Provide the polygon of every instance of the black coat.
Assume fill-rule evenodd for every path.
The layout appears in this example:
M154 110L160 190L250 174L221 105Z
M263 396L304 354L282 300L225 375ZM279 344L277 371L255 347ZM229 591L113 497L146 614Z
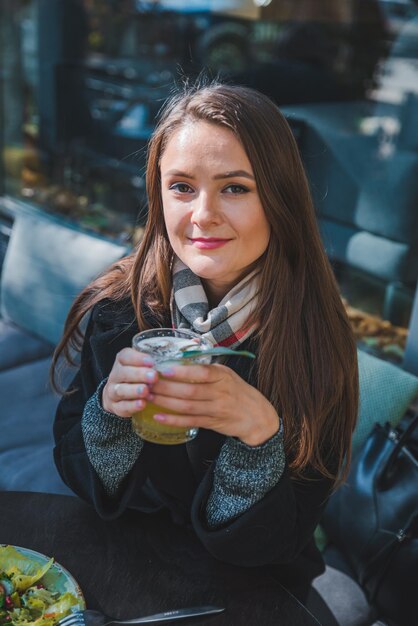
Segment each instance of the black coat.
M78 389L75 393L64 396L58 407L54 429L56 445L54 452L55 462L65 483L82 498L92 503L101 517L111 519L120 516L127 507L147 510L147 499L142 488L147 477L152 477L152 483L158 492L161 503L170 510L175 522L191 523L198 537L212 555L223 561L244 566L271 566L271 572L289 588L301 588L324 570L323 560L313 541L313 532L319 521L332 485L328 479L316 476L314 481L292 481L287 468L275 487L247 511L218 529L208 529L205 524L205 505L212 486L213 462L217 457L225 437L212 431L201 429L195 439L185 445L163 446L146 442L138 460L124 481L117 498L112 498L107 495L87 456L81 429L81 419L86 401L93 395L101 381L109 375L118 351L130 345L132 338L138 329L132 307L129 303L117 306L105 301L94 307L86 332L80 367L72 385ZM246 381L253 384L250 360L232 357L226 363ZM242 347L256 352L257 347L251 338ZM154 317L148 311L148 320L157 326ZM169 318L163 325L172 326Z

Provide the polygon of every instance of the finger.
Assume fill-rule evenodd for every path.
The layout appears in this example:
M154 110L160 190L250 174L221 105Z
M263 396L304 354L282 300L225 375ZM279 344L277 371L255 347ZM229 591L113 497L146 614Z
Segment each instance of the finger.
M196 400L209 400L213 398L213 389L211 385L206 383L187 383L164 379L165 378L160 378L157 383L152 385L152 391L154 394L178 398Z
M171 380L174 379L177 381L202 383L215 382L222 377L222 373L217 364L209 365L201 365L197 364L191 365L176 365L170 364L166 366L161 366L157 369L162 376Z
M215 429L215 422L211 417L204 415L193 415L195 416L176 414L176 415L161 413L162 412L155 414L153 419L159 423L163 423L172 426L194 428L200 428Z
M152 367L155 363L154 359L149 355L145 353L142 353L132 348L125 348L119 352L116 357L116 361L122 365L129 366L141 366Z
M113 400L118 401L126 399L130 400L134 400L140 398L148 398L151 392L147 384L141 383L137 384L121 383L117 383L110 386L109 397Z
M153 393L153 403L164 408L165 409L174 411L177 413L187 415L210 415L211 413L212 400L190 400L162 395Z
M143 367L122 366L118 363L111 375L110 379L112 383L139 383L152 384L158 380L158 374L154 369Z
M114 403L112 403L110 411L116 415L123 418L131 418L133 414L138 412L144 409L146 405L146 400L142 399L127 401L126 400Z

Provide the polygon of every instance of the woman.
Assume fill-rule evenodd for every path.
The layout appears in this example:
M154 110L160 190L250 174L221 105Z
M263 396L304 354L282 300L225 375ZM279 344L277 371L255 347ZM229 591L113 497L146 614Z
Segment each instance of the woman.
M355 342L319 236L308 186L296 145L285 119L268 98L248 88L212 84L177 95L166 105L149 145L147 173L149 216L144 238L137 249L88 286L77 298L69 314L63 339L55 355L68 354L71 346L82 347L81 365L68 393L61 400L55 421L55 459L62 478L79 496L93 503L101 517L117 517L128 507L151 512L168 507L175 522L190 523L209 552L224 561L246 566L272 564L277 577L302 598L312 579L325 569L312 537L330 492L347 467L357 411L358 383ZM253 351L257 356L255 365L234 356L222 364L171 367L161 379L147 356L128 347L138 329L176 326L180 323L221 343ZM131 430L130 417L150 400L178 415L158 414L155 419L169 425L199 427L198 437L185 445L161 446L144 442ZM88 313L88 323L83 343L79 324Z

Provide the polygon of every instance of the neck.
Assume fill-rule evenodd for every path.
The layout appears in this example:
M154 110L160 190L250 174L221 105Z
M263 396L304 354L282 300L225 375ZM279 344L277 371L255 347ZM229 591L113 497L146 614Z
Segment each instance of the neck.
M207 297L209 305L211 309L219 305L220 302L229 291L256 268L256 262L244 270L234 281L230 282L213 281L213 280L201 278L201 281Z
M210 309L215 308L219 303L222 299L228 292L232 286L228 285L215 285L212 281L208 281L202 278L201 281L207 297Z

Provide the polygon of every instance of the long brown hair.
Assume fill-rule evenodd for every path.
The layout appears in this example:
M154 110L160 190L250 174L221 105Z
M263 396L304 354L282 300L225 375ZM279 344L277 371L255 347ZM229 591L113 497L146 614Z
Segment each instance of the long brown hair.
M252 165L259 195L271 228L270 242L262 258L259 299L255 314L258 324L257 336L259 343L257 377L257 387L271 402L284 422L285 444L288 463L294 476L302 476L308 464L321 474L333 479L345 476L351 451L351 440L358 409L358 374L355 342L339 293L338 287L321 242L310 192L297 146L286 120L269 98L249 88L214 83L187 89L176 95L166 104L149 144L146 180L149 205L148 221L142 241L132 254L113 265L110 269L84 289L75 301L69 313L62 338L54 357L54 366L61 353L69 358L70 346L80 350L83 338L79 328L82 318L96 303L105 298L119 301L130 295L140 328L148 328L141 309L141 301L146 301L161 321L169 306L173 252L168 240L163 215L160 173L160 159L171 136L181 125L200 120L226 127L234 133L244 148Z

